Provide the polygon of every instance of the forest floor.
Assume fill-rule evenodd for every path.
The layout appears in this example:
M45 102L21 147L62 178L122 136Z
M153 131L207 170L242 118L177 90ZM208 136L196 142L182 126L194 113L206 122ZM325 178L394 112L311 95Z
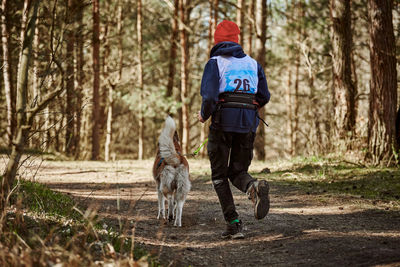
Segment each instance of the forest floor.
M243 193L233 188L234 200L243 223L245 238L240 240L221 240L220 235L225 227L219 203L210 181L209 163L205 160L189 159L192 187L184 207L181 228L174 227L172 223L157 219L157 196L151 174L152 161L80 162L65 162L52 161L34 162L20 171L20 175L44 183L52 189L71 195L83 207L96 210L105 227L111 227L133 237L136 245L140 245L157 258L162 266L365 266L400 266L400 173L398 169L384 169L376 170L344 163L309 162L305 163L281 162L272 163L254 162L249 170L254 177L267 180L270 184L271 209L266 218L258 221L253 216L252 204ZM390 189L380 190L378 186L390 182ZM271 173L261 172L266 167L270 169ZM372 190L364 189L372 186Z

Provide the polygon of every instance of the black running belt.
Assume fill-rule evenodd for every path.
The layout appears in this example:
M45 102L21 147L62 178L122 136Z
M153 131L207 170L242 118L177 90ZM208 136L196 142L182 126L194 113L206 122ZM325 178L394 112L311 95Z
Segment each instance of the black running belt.
M256 110L257 109L257 105L255 104L244 103L234 102L221 102L220 104L222 108L240 108Z
M219 95L219 104L220 104L222 108L241 108L257 110L257 105L255 101L255 96L254 94L242 93L224 93Z

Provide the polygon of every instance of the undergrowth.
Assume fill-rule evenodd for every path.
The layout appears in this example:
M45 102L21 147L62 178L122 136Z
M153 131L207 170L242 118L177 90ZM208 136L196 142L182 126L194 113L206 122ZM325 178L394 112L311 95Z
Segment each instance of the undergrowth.
M17 189L11 199L11 207L1 216L0 227L0 266L51 266L61 262L65 266L89 266L93 265L102 266L106 265L119 266L159 266L158 262L143 249L137 245L133 245L133 240L126 229L121 232L106 227L102 221L98 219L94 210L87 209L83 210L68 196L51 190L44 185L28 181L21 180L16 183Z
M391 202L396 206L400 207L400 168L370 167L364 166L360 164L334 159L312 157L310 158L298 158L294 160L290 164L283 167L279 167L270 173L264 173L256 174L256 176L279 183L296 186L310 194L328 193L333 194L343 194L361 198Z

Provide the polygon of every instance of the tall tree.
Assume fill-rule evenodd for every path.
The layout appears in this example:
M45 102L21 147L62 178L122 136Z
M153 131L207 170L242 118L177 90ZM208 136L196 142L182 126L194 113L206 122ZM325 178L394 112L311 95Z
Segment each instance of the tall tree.
M288 154L292 156L294 148L293 132L293 117L292 94L292 64L287 64L287 71L288 75L286 89L287 111L287 123L288 145ZM290 30L289 25L293 24L293 19L292 21L293 13L294 8L290 8L288 1L286 0L286 18L288 25L286 25L286 32L287 36L290 36L291 28ZM288 44L287 49L288 62L291 62L293 58L290 47ZM287 38L290 40L291 42L291 38Z
M333 66L333 89L334 95L333 99L335 130L336 134L340 139L344 139L349 136L354 137L357 111L356 108L356 99L357 90L352 78L352 57L351 57L353 46L351 20L351 3L347 0L330 0L330 15L332 24L331 29L332 54Z
M393 4L393 0L368 0L369 27L370 41L370 60L371 76L369 102L368 142L369 154L374 164L380 164L390 161L393 155L393 149L395 137L395 125L397 102L397 78L396 65L395 42L392 17Z
M76 113L76 123L74 144L75 150L75 158L78 158L80 154L81 140L82 111L83 97L84 69L83 69L85 60L84 59L84 35L83 31L84 27L83 22L83 18L84 4L79 1L76 11L76 19L77 29L75 33L75 48L76 62L75 79L76 89L75 87L76 95L76 105L75 109Z
M36 25L37 13L40 1L36 0L33 3L33 11L26 28L23 28L24 34L22 46L21 49L17 83L17 99L16 108L18 113L17 118L17 124L16 133L12 143L12 147L11 154L3 175L0 179L1 183L0 194L0 211L4 211L9 197L9 193L13 185L18 168L20 160L27 142L30 131L35 115L40 111L57 95L62 91L57 89L45 97L45 98L33 108L27 109L28 76L28 71L32 50L32 43ZM27 8L27 18L29 13L29 11L32 8Z
M266 48L267 26L266 22L267 18L267 2L263 0L257 0L256 5L256 32L257 36L256 43L256 48L257 52L256 58L260 65L265 69L266 63ZM265 131L264 124L260 123L256 137L255 142L255 149L256 155L258 160L265 160L266 155L265 152ZM260 109L259 116L264 119L265 113L264 109Z
M178 12L179 0L174 0L174 11L172 21L171 38L169 64L169 71L167 88L166 93L166 97L171 97L173 93L174 81L176 69L175 66L177 52L178 32L178 22L179 16Z
M249 0L248 8L247 23L248 34L247 37L247 51L245 52L251 56L253 56L253 38L255 23L255 15L254 17L255 10L255 0Z
M12 143L12 139L14 134L16 125L15 114L15 98L14 87L12 81L11 63L10 61L11 59L9 51L9 37L8 28L6 16L7 10L7 0L2 0L1 7L1 23L2 43L2 47L3 55L2 53L3 69L3 75L5 94L6 99L7 115L7 130L8 144L11 148Z
M139 103L140 103L139 107L138 118L139 122L138 149L138 159L141 160L143 159L143 154L144 146L143 142L144 134L144 125L143 104L144 98L143 93L144 95L143 74L143 53L142 30L142 0L137 0L137 39L138 45L137 43L138 49L138 86L140 98Z
M243 27L244 25L245 4L245 1L243 0L237 0L237 4L236 19L236 23L238 26L240 30L239 43L243 48L244 41L244 37L243 39L244 33Z
M67 5L67 22L68 28L66 34L66 111L66 119L65 146L65 151L67 155L73 154L75 133L74 128L75 130L74 114L75 116L75 82L74 59L75 37L75 23L74 25L75 7L76 5L75 0L68 0Z
M93 38L92 42L93 50L92 54L93 64L93 81L92 118L93 125L92 128L92 149L91 160L98 160L100 155L99 156L100 148L100 132L99 134L100 126L100 97L99 93L100 85L100 41L99 39L100 29L99 0L93 0L93 13L92 11L93 19Z
M179 26L180 35L181 57L181 84L180 99L182 103L182 143L183 153L186 154L188 153L189 145L189 110L187 98L188 96L188 54L187 31L185 25L188 21L186 9L185 7L190 4L190 0L179 0L180 23Z
M108 85L109 91L108 95L107 112L106 134L105 147L105 161L109 161L110 157L110 151L112 135L113 111L114 98L113 95L115 88L120 81L122 76L123 60L123 43L122 20L122 9L123 9L121 0L119 0L118 3L117 25L118 47L118 56L119 60L118 65L118 72L117 77L114 81L108 80Z

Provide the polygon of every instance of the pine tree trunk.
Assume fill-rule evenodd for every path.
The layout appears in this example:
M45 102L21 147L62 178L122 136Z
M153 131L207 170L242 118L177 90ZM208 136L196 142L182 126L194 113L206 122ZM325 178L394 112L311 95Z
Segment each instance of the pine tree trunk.
M66 120L67 120L65 128L66 128L65 135L65 151L67 155L73 155L74 144L73 140L75 139L74 122L75 106L74 96L75 92L74 75L74 48L75 42L74 25L74 21L73 19L75 10L74 1L72 0L68 0L68 14L67 23L69 27L66 33L66 112Z
M169 65L169 71L167 88L166 93L166 97L171 97L173 94L174 81L176 69L175 64L176 63L178 35L178 16L179 16L178 12L179 0L174 0L174 14L172 19L172 23L171 44L170 50Z
M255 19L254 15L255 11L255 0L249 0L248 11L249 16L248 21L248 25L247 46L247 54L253 57L253 44L254 24Z
M333 71L333 86L334 96L333 100L334 110L335 134L338 137L343 140L354 136L355 132L355 127L357 112L356 110L355 99L357 92L355 85L352 79L352 64L351 55L353 46L352 41L351 16L351 3L347 0L330 0L330 13L332 24L331 30Z
M267 5L266 1L262 0L257 0L256 13L256 26L257 32L256 30L257 36L256 42L257 56L257 61L264 69L266 65L266 58L265 60L266 53L266 49L265 45L266 41L266 29L267 9ZM265 152L265 131L264 124L260 123L258 128L254 146L256 154L257 160L265 160L266 155ZM264 119L265 115L264 109L260 109L259 116Z
M24 35L22 47L20 55L19 70L17 84L17 104L16 108L18 113L17 118L17 126L15 138L13 139L11 155L6 167L5 171L1 180L0 211L4 210L8 200L8 196L13 185L18 168L19 162L26 144L33 118L31 114L28 116L26 108L28 85L28 73L29 63L32 51L32 42L36 24L38 6L40 1L35 0L32 16L26 29L26 31L24 26Z
M92 119L93 123L92 130L92 149L91 160L98 160L100 155L99 153L100 151L100 100L99 92L100 88L100 42L99 37L100 29L99 6L99 0L92 0L93 8L93 55L92 53L93 61L93 97L92 104L93 102L92 114Z
M141 160L143 159L144 149L143 139L144 137L144 126L143 107L143 103L144 99L143 96L144 92L143 83L143 66L142 59L143 55L142 30L142 0L137 0L137 29L138 51L138 86L140 93L140 100L138 117L139 123L139 129L138 152L138 159Z
M293 145L292 156L297 155L298 151L298 147L299 113L299 93L300 71L300 66L301 62L300 53L299 50L296 55L295 62L295 75L294 90L293 109L294 113L293 114L293 130L292 141ZM297 19L299 22L304 15L304 9L302 4L302 0L298 0L296 4L298 12L297 13ZM296 26L297 30L297 43L300 44L302 37L302 27L300 23Z
M75 76L76 89L76 105L75 109L76 113L76 119L74 144L75 150L75 159L80 158L81 148L82 108L83 90L84 77L84 73L83 69L84 65L84 56L83 47L84 43L83 36L83 28L84 30L83 21L83 5L79 3L76 11L77 29L75 33L75 38L76 46L75 44L76 64Z
M287 52L288 58L289 56L287 67L288 65L287 71L288 75L287 82L286 94L287 108L287 134L288 138L287 143L288 148L287 151L288 154L292 156L294 147L293 138L293 117L292 96L292 64L290 64L290 63L292 59L291 50L288 46ZM286 15L287 24L291 24L292 22L292 13ZM287 0L285 1L287 13L290 9L289 6L288 2ZM288 37L290 33L287 29L286 33Z
M7 0L2 0L1 7L1 23L2 41L2 45L3 59L2 57L3 65L3 75L5 94L6 99L7 115L7 128L8 146L11 147L16 125L15 116L16 111L15 106L14 87L12 81L11 63L11 59L9 51L9 38L7 20L6 16L7 12Z
M180 33L181 55L181 86L180 99L182 103L182 145L183 153L186 154L188 153L189 143L189 119L187 98L188 96L188 80L187 76L188 72L187 70L188 66L188 54L187 33L185 28L183 24L186 24L187 22L185 6L189 4L190 0L179 0L179 4L180 18L181 22L179 27Z
M118 35L118 48L119 66L117 79L113 83L109 81L108 105L107 114L106 132L105 149L105 160L106 162L110 160L110 150L112 138L112 133L113 111L113 92L116 86L120 81L122 76L123 60L123 48L122 43L123 39L122 30L122 7L121 0L119 0L118 3L117 31Z
M395 42L392 18L393 0L368 0L370 44L370 57L371 77L369 103L368 143L369 151L369 156L372 160L373 164L381 164L390 162L393 155L393 147L395 144L395 124L397 104L397 78L396 65Z
M239 44L243 47L244 41L244 37L243 39L244 33L244 28L243 30L244 23L244 19L245 1L243 0L237 0L237 7L238 5L236 16L236 23L238 26L240 30L239 40Z
M33 102L36 103L41 100L41 94L39 84L39 62L38 58L39 50L39 27L36 27L33 42L33 68L32 89ZM42 135L43 131L40 131L41 117L42 116L37 116L35 119L34 128L38 129L38 135L34 141L33 139L33 135L31 139L33 141L33 145L41 149L41 145Z

